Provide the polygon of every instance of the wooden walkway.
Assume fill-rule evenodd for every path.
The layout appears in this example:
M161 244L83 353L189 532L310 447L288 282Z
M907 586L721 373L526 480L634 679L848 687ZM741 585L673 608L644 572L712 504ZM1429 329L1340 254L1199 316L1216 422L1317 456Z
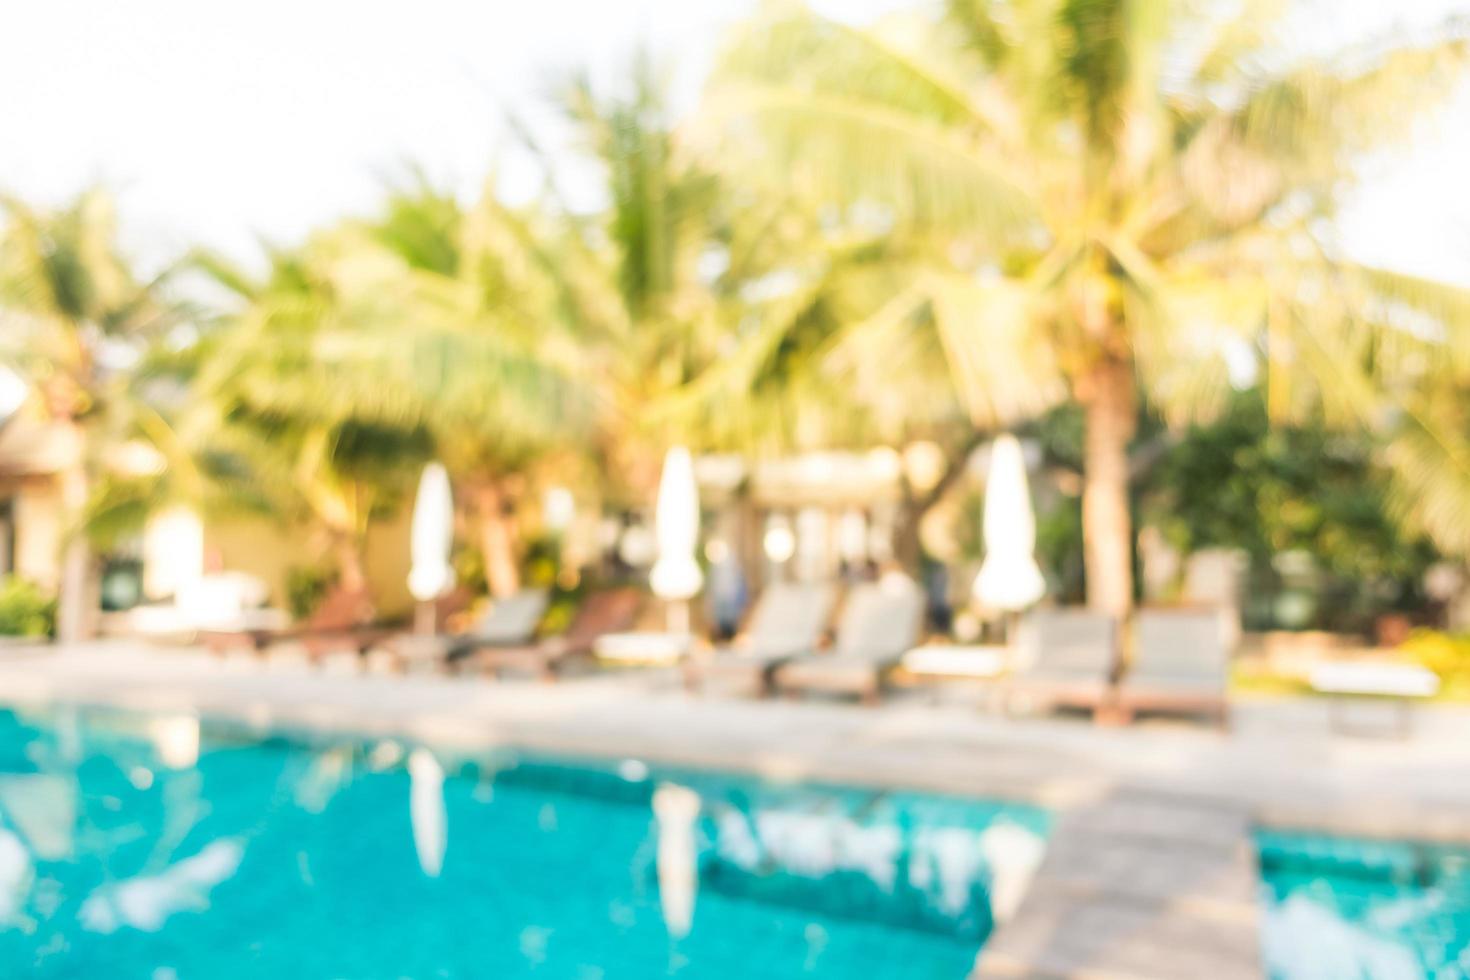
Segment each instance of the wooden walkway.
M1256 870L1246 811L1153 792L1135 792L1120 787L1102 800L1063 812L1055 825L1045 859L1014 917L995 933L983 949L976 972L978 980L1009 978L1107 978L1111 980L1230 980L1261 977Z

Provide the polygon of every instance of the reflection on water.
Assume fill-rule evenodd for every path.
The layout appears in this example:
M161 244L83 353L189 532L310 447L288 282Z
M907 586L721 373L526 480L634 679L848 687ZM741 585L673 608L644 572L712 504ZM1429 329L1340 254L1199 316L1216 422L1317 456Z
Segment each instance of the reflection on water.
M194 766L198 759L200 739L200 724L197 717L185 715L161 717L150 721L148 729L160 761L169 768L184 769Z
M1333 980L1344 977L1366 977L1384 980L1419 980L1426 976L1413 954L1402 942L1375 935L1369 930L1346 921L1327 907L1305 896L1298 895L1269 910L1265 917L1262 936L1263 954L1274 976L1294 980Z
M1358 840L1292 832L1262 831L1257 834L1263 881L1262 952L1271 980L1333 980L1340 977L1365 977L1386 980L1461 980L1470 977L1470 847L1385 840Z
M748 809L729 805L717 806L714 821L715 847L704 872L712 887L773 902L824 909L832 913L881 921L902 921L911 927L985 938L995 923L1010 917L1039 865L1045 847L1044 827L1031 816L996 815L986 823L946 822L912 825L883 807L851 813L833 812L830 799L800 797L759 804Z
M159 930L170 916L185 910L201 911L209 907L208 898L212 889L235 873L241 863L243 848L238 841L225 840L210 842L197 854L168 866L158 873L142 874L123 880L100 885L87 896L79 909L79 920L84 929L109 934L124 925L150 932Z
M1012 907L1040 856L1046 821L1040 811L993 803L804 786L775 786L707 773L651 771L645 763L571 764L507 755L466 760L389 740L312 747L214 732L191 717L90 716L20 718L0 712L0 976L469 976L732 977L965 976L994 919Z
M17 922L31 887L33 870L30 854L18 836L7 830L0 829L0 925L9 926Z
M74 847L72 833L75 822L77 805L75 780L63 776L38 773L0 775L0 807L7 819L26 840L30 850L41 860L61 860L70 856Z
M432 878L438 877L442 868L447 841L447 818L443 793L444 771L432 753L423 748L416 748L409 756L407 766L410 778L410 811L415 849L424 874Z
M656 865L661 907L668 932L676 940L689 934L693 916L698 874L694 830L700 807L700 797L691 790L675 784L664 784L654 791L652 802L658 829L658 837Z

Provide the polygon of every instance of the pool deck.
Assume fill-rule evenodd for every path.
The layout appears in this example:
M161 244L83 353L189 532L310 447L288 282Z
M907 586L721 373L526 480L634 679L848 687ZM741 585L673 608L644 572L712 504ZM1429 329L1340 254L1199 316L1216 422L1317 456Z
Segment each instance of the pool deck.
M904 690L876 709L828 702L759 701L727 695L689 696L671 672L643 671L592 675L551 685L530 681L356 675L114 641L64 650L8 647L0 653L0 703L14 705L80 704L154 711L190 711L255 727L420 739L467 753L498 745L751 771L775 779L809 779L1002 797L1041 803L1058 813L1045 860L1020 906L989 940L976 967L978 977L1181 978L1260 977L1258 883L1249 833L1258 824L1307 827L1337 833L1470 840L1470 711L1426 705L1409 740L1331 735L1323 702L1302 700L1238 702L1229 733L1190 723L1151 722L1126 728L1098 728L1074 718L1001 718L981 711L970 689Z

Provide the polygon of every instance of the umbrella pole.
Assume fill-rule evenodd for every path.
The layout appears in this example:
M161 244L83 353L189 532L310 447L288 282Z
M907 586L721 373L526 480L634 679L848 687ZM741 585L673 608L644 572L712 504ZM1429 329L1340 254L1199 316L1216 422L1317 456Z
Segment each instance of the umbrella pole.
M433 635L436 627L434 602L430 601L421 601L416 604L415 610L414 627L415 634L424 636Z
M680 635L687 634L690 628L690 616L689 605L686 600L670 601L667 608L667 627L669 632Z

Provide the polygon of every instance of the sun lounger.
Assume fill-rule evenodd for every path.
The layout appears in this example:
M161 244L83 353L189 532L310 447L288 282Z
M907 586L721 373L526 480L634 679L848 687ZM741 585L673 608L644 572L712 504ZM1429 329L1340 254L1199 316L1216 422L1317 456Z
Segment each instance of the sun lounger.
M731 645L715 650L710 656L689 658L685 666L685 683L690 690L696 690L707 680L731 681L764 692L769 688L771 676L778 667L796 656L816 650L827 628L836 596L834 585L779 582L768 586L756 603L745 628Z
M1015 672L1006 685L1005 702L1009 708L1019 697L1052 710L1059 707L1082 708L1096 713L1106 709L1110 701L1110 686L1117 667L1117 620L1112 616L1083 609L1037 609L1022 618L1016 636Z
M546 589L525 589L513 595L494 600L485 613L466 631L456 634L441 634L425 636L399 635L384 646L393 653L400 665L406 667L416 665L453 666L487 648L523 646L531 643L549 602L549 595Z
M1127 722L1137 711L1159 711L1206 714L1216 719L1223 727L1228 721L1226 690L1230 653L1227 640L1229 626L1225 610L1218 609L1141 610L1136 616L1133 657L1118 686L1114 710L1117 720Z
M1309 684L1315 692L1328 697L1328 728L1334 732L1358 731L1366 734L1367 728L1356 726L1351 729L1346 725L1345 708L1348 702L1374 702L1393 706L1397 722L1395 732L1400 738L1410 735L1414 702L1427 700L1439 693L1441 684L1437 675L1424 667L1412 664L1376 661L1323 663L1310 671Z
M786 695L812 691L858 695L867 704L877 703L887 675L918 639L924 612L924 594L912 581L896 576L853 587L842 610L832 653L824 654L812 653L794 658L772 673L772 686Z
M272 626L259 627L247 622L233 628L203 628L197 631L198 641L212 651L218 653L241 648L263 653L288 644L298 648L310 659L316 660L328 654L346 650L361 653L391 633L389 629L373 621L374 610L366 594L333 588L303 624L281 628Z
M510 646L483 646L466 658L466 666L496 674L508 671L529 673L554 681L567 664L576 658L589 656L596 642L606 634L628 629L636 620L643 602L643 595L634 588L619 588L595 592L585 598L579 607L570 625L564 633L546 638L539 643Z

